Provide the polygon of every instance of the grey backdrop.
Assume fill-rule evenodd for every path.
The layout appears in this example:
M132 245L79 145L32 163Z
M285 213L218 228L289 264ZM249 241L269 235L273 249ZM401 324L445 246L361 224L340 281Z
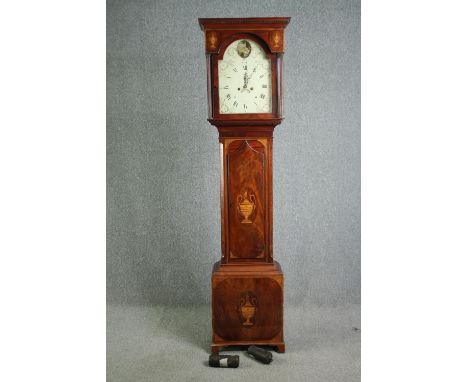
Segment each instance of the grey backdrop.
M342 304L360 302L360 6L358 1L230 1L122 1L108 1L107 22L107 252L107 299L112 304L207 304L210 300L210 276L212 264L220 258L219 201L219 152L216 129L207 123L206 77L203 35L198 26L197 17L292 16L285 35L285 120L275 131L274 158L274 256L282 265L286 280L286 303Z

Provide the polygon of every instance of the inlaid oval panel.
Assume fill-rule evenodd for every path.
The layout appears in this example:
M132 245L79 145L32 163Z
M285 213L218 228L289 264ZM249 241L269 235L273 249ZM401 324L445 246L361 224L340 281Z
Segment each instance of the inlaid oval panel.
M265 340L274 338L282 328L283 312L282 290L278 282L271 278L227 278L219 283L213 291L213 327L216 334L226 340Z
M228 194L229 254L230 260L234 259L264 259L266 254L265 225L265 148L262 143L256 140L235 140L229 144L227 150Z

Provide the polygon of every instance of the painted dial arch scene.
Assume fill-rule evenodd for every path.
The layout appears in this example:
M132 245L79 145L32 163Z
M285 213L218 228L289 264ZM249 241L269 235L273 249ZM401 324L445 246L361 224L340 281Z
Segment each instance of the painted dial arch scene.
M235 41L229 45L224 54L223 59L218 62L219 107L220 114L243 114L272 113L272 105L271 68L271 60L268 58L263 49L257 42L247 39L241 39Z

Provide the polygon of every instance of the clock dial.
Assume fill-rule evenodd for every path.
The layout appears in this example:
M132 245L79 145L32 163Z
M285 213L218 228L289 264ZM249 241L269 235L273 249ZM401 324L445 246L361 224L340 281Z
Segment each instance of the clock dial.
M254 41L247 39L241 39L235 41L229 45L224 54L223 60L219 60L218 65L219 105L220 114L272 113L272 105L271 70L271 62L260 45Z

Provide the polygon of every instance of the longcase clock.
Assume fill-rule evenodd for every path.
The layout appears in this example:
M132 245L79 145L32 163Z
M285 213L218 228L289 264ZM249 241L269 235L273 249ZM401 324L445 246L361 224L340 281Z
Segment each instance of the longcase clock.
M272 158L273 130L283 120L282 59L284 51L284 31L289 22L290 17L269 17L265 18L222 18L198 19L205 36L205 49L207 60L208 104L209 116L208 121L218 129L221 155L221 259L214 264L212 275L212 353L218 353L221 348L232 345L275 345L280 353L285 351L283 331L283 295L284 279L280 264L273 259Z

